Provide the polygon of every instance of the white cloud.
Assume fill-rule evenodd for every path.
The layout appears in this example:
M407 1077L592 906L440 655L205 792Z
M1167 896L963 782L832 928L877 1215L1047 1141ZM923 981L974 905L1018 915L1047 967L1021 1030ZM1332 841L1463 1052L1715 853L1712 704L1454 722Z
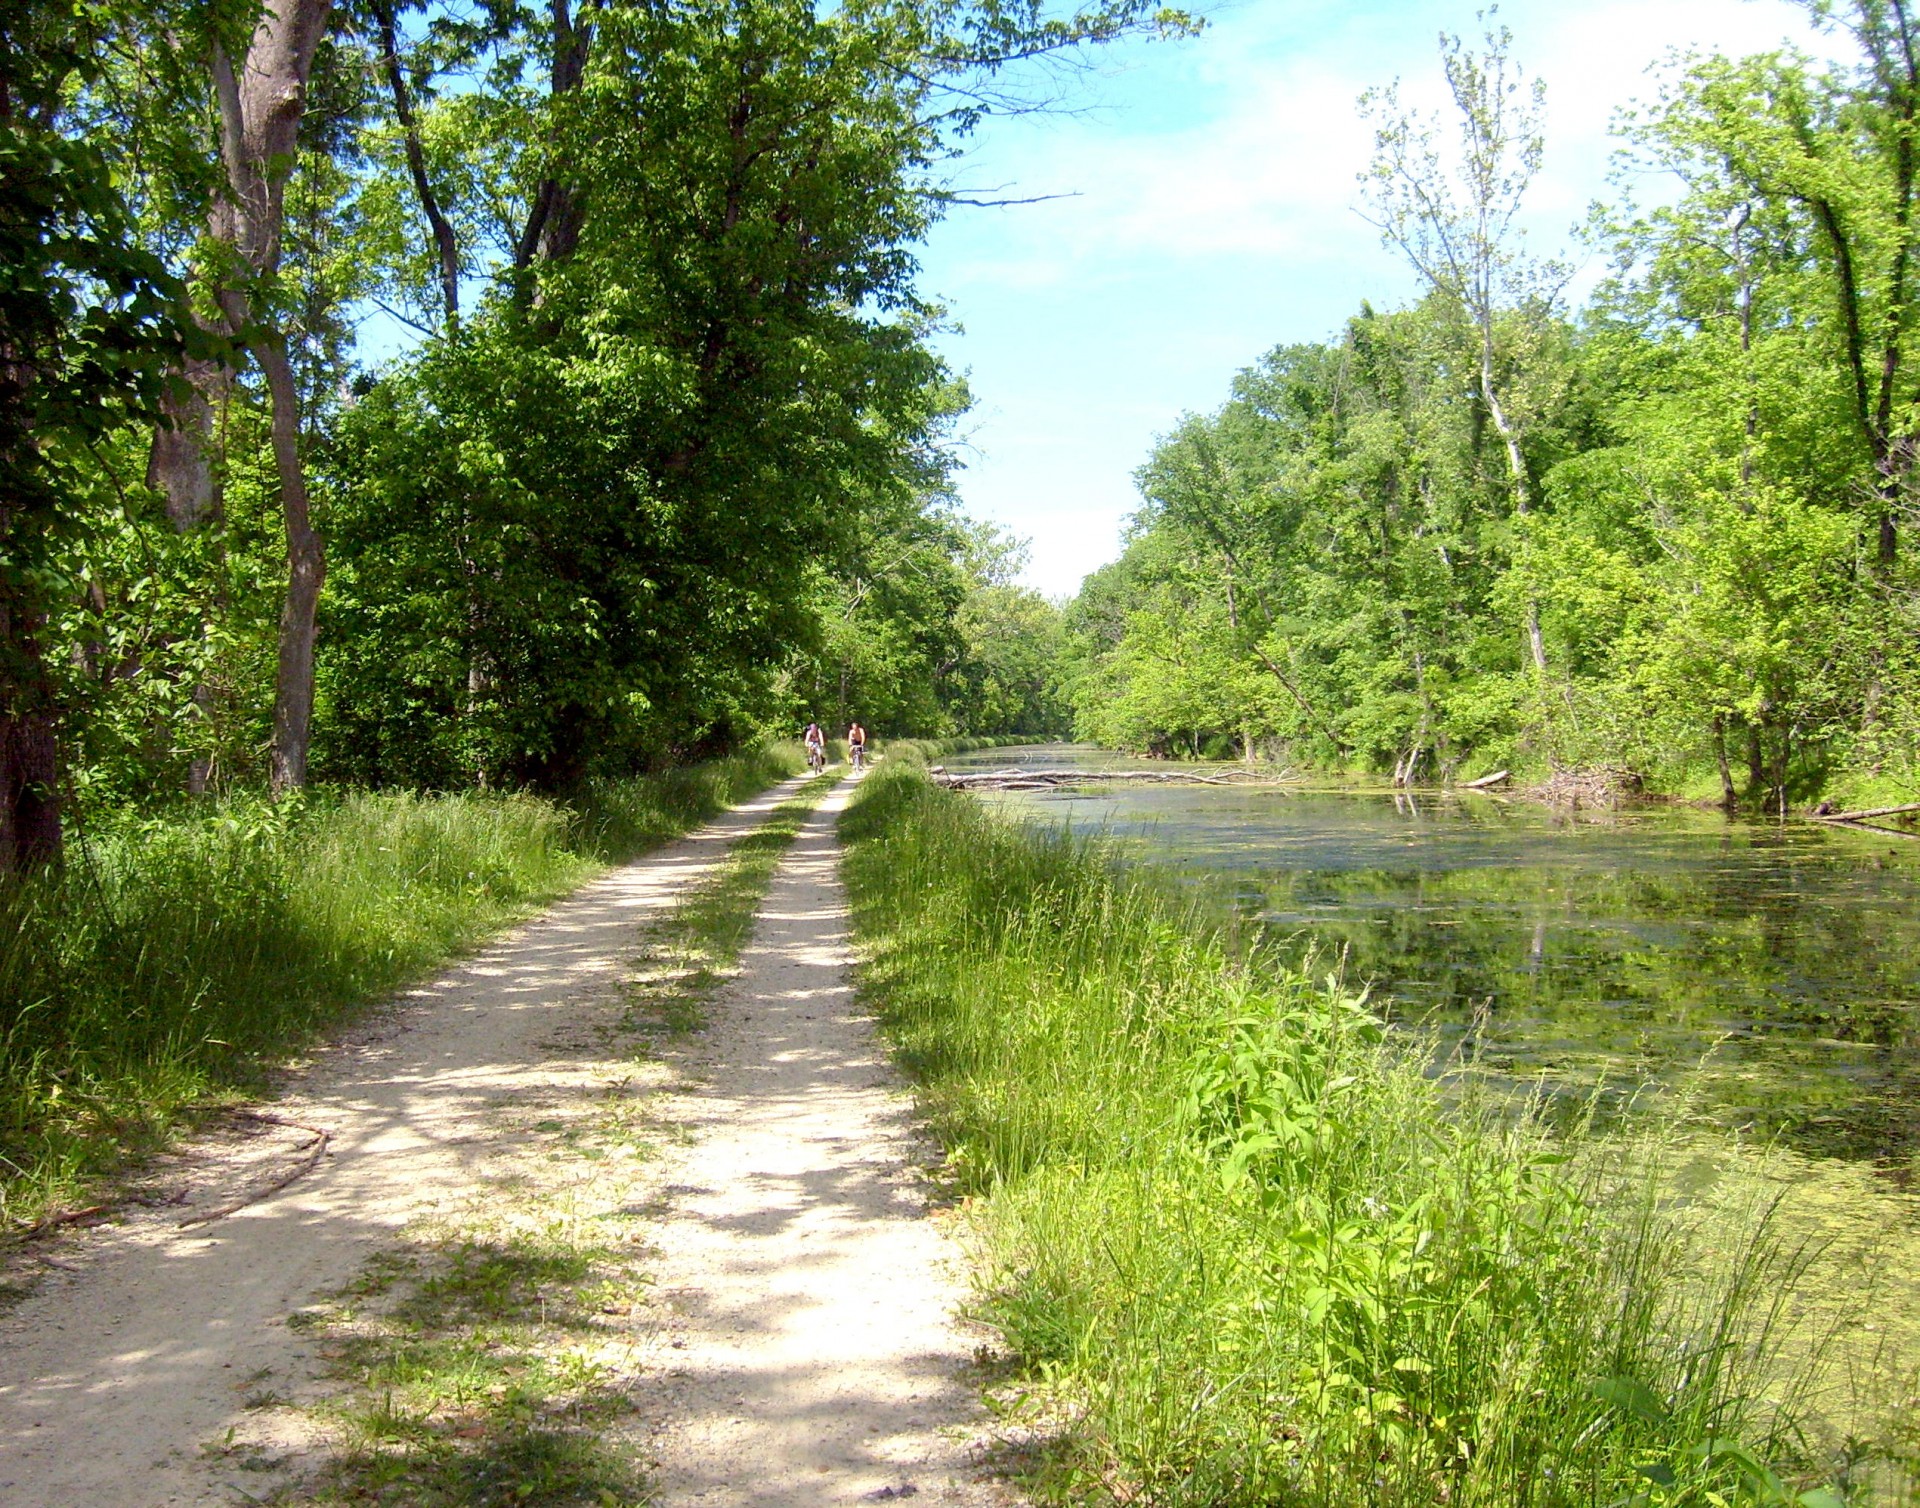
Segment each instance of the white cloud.
M1224 398L1232 372L1278 341L1325 338L1364 297L1391 305L1412 293L1412 279L1355 211L1372 135L1355 104L1363 89L1399 78L1408 103L1440 105L1437 32L1475 27L1468 0L1361 0L1335 10L1262 0L1225 12L1198 41L1134 48L1097 86L1101 106L1078 118L1007 120L988 129L966 180L1077 197L1006 211L958 211L929 247L929 280L969 332L949 352L974 378L979 457L961 484L968 507L1034 538L1031 578L1046 591L1064 591L1117 548L1119 520L1136 505L1129 477L1159 430ZM1781 0L1608 0L1584 5L1522 0L1502 8L1521 64L1548 82L1549 150L1528 223L1537 250L1556 250L1592 199L1605 194L1613 111L1653 88L1646 71L1671 49L1767 50L1786 35L1814 42L1800 9Z

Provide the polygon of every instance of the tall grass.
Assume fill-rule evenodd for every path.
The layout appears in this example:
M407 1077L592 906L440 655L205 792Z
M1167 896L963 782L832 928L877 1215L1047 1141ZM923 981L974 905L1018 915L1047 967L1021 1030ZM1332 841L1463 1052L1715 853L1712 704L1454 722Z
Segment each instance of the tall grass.
M0 890L0 1232L43 1218L132 1151L155 1142L185 1109L256 1084L261 1071L360 1004L413 978L612 863L662 842L799 767L797 747L781 745L645 778L592 785L571 806L525 795L324 794L278 805L236 798L208 811L123 820L76 842L65 868Z
M1052 741L1048 736L1016 735L990 735L986 736L934 739L890 738L876 741L874 747L880 756L922 765L933 759L998 747L1021 746Z
M1125 876L1088 848L1000 821L900 766L868 780L843 822L866 988L921 1091L963 1191L974 1195L986 1266L981 1306L1018 1356L1028 1389L1058 1432L1045 1479L1060 1497L1164 1505L1485 1505L1834 1504L1794 1424L1807 1376L1781 1360L1781 1308L1801 1261L1769 1232L1766 1207L1688 1210L1664 1197L1667 1182L1634 1151L1589 1135L1557 1136L1509 1104L1482 1106L1427 1077L1420 1053L1386 1036L1361 1001L1337 985L1236 956L1221 935L1148 882Z

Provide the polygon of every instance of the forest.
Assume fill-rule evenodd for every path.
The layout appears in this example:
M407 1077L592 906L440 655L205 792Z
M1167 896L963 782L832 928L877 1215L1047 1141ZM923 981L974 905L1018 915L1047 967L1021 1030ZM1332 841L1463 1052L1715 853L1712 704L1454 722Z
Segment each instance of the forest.
M34 0L0 24L0 870L31 870L58 857L69 825L194 796L330 787L565 790L710 754L818 719L926 734L1042 729L1050 720L1051 610L1018 583L1019 544L964 517L953 500L951 428L969 396L928 342L943 313L917 288L916 243L959 203L948 169L986 113L1048 107L1047 64L1114 37L1182 24L1134 0L1058 16L1027 0L865 0L823 12L795 0L413 4L405 0Z
M1383 81L1358 200L1419 291L1254 362L1219 407L1151 440L1122 554L1063 604L1022 584L1025 545L959 504L969 393L919 261L941 218L1012 204L957 171L989 118L1064 110L1104 44L1190 37L1206 17L1121 0L26 0L0 8L0 1293L4 1479L39 1501L213 1500L441 1505L886 1499L1007 1499L1215 1508L1912 1503L1920 1470L1913 1306L1912 878L1858 845L1792 867L1828 830L1668 809L1692 846L1507 802L1511 842L1421 870L1407 785L1567 778L1773 814L1819 800L1920 801L1920 29L1902 0L1803 0L1839 56L1680 57L1621 122L1621 194L1588 218L1580 264L1530 251L1526 200L1546 161L1546 98L1498 21L1440 41L1446 108L1423 114ZM1066 732L1113 748L1367 777L1287 799L1292 837L1225 813L1264 869L1214 873L935 787L927 759ZM798 729L858 719L887 746L802 781ZM1318 871L1298 839L1309 796L1336 834ZM1444 985L1398 1015L1394 967ZM673 1477L690 1440L734 1475ZM1662 1042L1687 1045L1690 1074L1660 1079ZM1537 1023L1554 1060L1504 1055Z
M1858 0L1806 6L1835 42L1834 65L1794 52L1670 59L1646 102L1622 110L1618 203L1593 209L1578 265L1537 255L1522 232L1526 197L1547 150L1544 89L1524 74L1504 28L1441 43L1448 107L1421 114L1384 86L1363 99L1376 144L1357 199L1421 290L1405 308L1362 307L1332 340L1278 346L1234 378L1226 404L1164 433L1137 474L1142 500L1120 559L1089 578L1068 610L1062 679L1081 737L1177 757L1258 757L1423 783L1498 772L1591 772L1620 785L1781 812L1824 795L1912 799L1920 776L1920 562L1916 562L1920 282L1914 262L1920 29L1904 4ZM1574 307L1567 291L1583 272L1593 291Z

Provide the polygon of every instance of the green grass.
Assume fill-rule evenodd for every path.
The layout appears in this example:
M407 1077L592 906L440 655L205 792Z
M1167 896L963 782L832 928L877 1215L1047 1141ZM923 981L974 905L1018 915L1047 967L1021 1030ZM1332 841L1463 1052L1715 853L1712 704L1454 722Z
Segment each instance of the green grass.
M1809 1254L1777 1236L1765 1194L1677 1200L1656 1146L1546 1128L1541 1119L1428 1077L1426 1044L1387 1036L1362 1002L1338 986L1240 955L1230 939L1147 877L1122 873L1095 850L991 818L966 798L935 790L903 763L868 780L842 823L866 989L948 1150L950 1175L976 1215L983 1262L980 1305L1016 1358L1001 1404L1049 1440L1034 1474L1053 1499L1163 1505L1352 1508L1838 1504L1833 1488L1871 1475L1865 1445L1813 1440L1802 1426L1820 1355L1786 1320Z
M485 1504L553 1508L637 1504L647 1498L640 1451L621 1429L630 1416L631 1314L645 1303L647 1254L621 1205L639 1195L648 1145L629 1136L636 1111L623 1089L613 1089L598 1112L532 1128L521 1175L459 1214L411 1229L338 1294L289 1318L291 1325L313 1338L332 1385L303 1410L332 1444L323 1467L267 1499L280 1504L406 1504L410 1508L485 1508ZM299 1406L269 1392L254 1405L266 1411ZM257 1467L269 1471L282 1464L268 1455ZM236 1449L253 1454L259 1447L244 1439ZM590 1165L590 1181L571 1170Z
M940 739L919 739L893 738L874 741L874 750L879 757L920 764L942 757L998 747L1021 746L1054 741L1048 736L998 735L981 737L959 737Z
M75 842L65 869L0 890L0 1233L24 1228L84 1198L92 1182L168 1136L185 1113L258 1088L264 1072L358 1007L425 973L613 863L662 842L801 766L797 746L781 745L647 778L593 785L571 806L522 795L317 794L302 802L228 801L212 809L118 822Z

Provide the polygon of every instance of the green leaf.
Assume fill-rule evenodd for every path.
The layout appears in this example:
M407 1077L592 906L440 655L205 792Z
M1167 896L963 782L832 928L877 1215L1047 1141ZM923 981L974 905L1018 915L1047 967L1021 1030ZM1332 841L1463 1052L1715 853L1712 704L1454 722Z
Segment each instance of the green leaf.
M1651 1388L1636 1379L1624 1376L1598 1380L1591 1385L1590 1392L1595 1398L1642 1422L1656 1425L1668 1418L1668 1410Z

